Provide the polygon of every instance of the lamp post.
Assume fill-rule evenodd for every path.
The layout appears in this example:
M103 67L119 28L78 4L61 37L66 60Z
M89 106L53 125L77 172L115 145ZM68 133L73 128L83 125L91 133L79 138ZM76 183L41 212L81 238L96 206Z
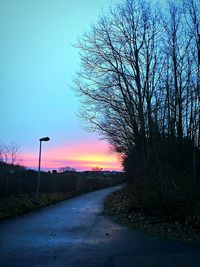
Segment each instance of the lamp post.
M43 137L45 138L40 138L39 141L40 141L39 152L39 157L38 172L37 184L36 193L36 197L37 201L39 197L40 183L40 175L41 159L41 153L42 145L42 141L46 141L45 142L50 140L50 138L48 137Z

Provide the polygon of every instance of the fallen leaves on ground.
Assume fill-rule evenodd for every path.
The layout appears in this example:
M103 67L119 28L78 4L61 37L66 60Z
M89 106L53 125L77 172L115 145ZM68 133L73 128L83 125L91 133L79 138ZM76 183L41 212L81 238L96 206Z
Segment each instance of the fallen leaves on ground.
M135 229L139 229L149 233L155 234L167 237L186 241L190 241L200 243L200 234L196 232L196 231L192 225L186 225L188 224L183 225L177 221L173 223L166 222L162 219L157 216L153 217L148 215L142 210L133 210L129 208L132 202L131 196L129 195L129 191L125 188L111 194L106 200L104 204L105 210L114 218L118 221L130 226L134 227Z

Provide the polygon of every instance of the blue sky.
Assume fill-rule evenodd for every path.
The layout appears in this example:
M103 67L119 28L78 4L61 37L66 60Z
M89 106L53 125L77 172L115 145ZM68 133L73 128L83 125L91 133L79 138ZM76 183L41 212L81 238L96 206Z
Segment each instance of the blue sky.
M32 167L37 167L39 138L48 135L52 140L44 144L43 153L43 165L47 168L58 168L62 165L70 165L77 168L84 163L88 166L98 166L110 169L120 169L120 164L115 155L108 154L108 143L98 140L98 135L84 131L80 120L77 116L79 105L78 99L70 88L73 84L73 78L75 71L79 69L79 58L78 51L72 46L83 33L90 29L90 25L97 20L102 11L106 12L111 2L116 4L117 0L0 0L0 97L1 115L0 120L1 126L0 141L6 143L14 141L20 145L20 153L19 158L22 164Z
M107 155L108 150L105 142L98 141L98 137L94 134L89 133L82 129L81 123L76 114L78 112L79 102L70 87L73 83L73 76L79 68L79 59L78 52L72 45L82 33L90 28L91 23L94 23L103 10L107 10L109 4L107 0L0 0L0 34L1 38L0 47L0 90L1 122L0 141L7 143L12 140L20 144L20 158L25 165L37 166L38 139L44 136L48 136L52 139L44 148L45 157L51 154L51 160L57 161L62 160L62 164L68 165L67 159L73 165L67 152L68 148L72 152L74 144L76 153L80 154L85 152L86 147L94 143L98 146L95 156L105 154L111 161L115 162L113 166L118 166L117 160L110 155ZM66 151L66 157L63 158L59 157L59 149L61 149L63 155L63 147ZM77 144L81 144L82 151L78 151ZM53 153L56 149L57 154ZM93 164L102 164L96 162Z

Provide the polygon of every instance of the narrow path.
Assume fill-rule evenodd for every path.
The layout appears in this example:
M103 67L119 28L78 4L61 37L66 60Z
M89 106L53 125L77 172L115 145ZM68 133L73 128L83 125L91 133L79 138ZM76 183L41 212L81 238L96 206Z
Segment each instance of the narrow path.
M0 223L0 266L3 267L66 267L70 266L77 267L99 267L103 266L108 267L114 266L119 267L170 267L174 266L187 267L200 267L200 247L187 244L183 242L179 242L152 236L115 223L104 214L103 209L103 201L107 195L121 187L119 186L114 187L82 195L78 197L67 200L28 214L12 219L6 220Z

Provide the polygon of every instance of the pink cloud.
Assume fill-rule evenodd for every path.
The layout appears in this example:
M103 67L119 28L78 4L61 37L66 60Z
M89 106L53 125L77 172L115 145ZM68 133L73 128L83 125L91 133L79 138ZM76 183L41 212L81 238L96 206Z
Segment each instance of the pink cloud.
M64 145L52 148L45 147L42 151L42 169L57 169L65 166L69 166L78 170L91 170L91 168L98 166L104 169L102 170L122 170L122 168L119 159L116 154L108 154L108 146L106 142L98 142L92 143L88 141L84 143L78 144ZM37 168L38 164L38 153L36 154L32 152L22 153L22 164L28 167Z

